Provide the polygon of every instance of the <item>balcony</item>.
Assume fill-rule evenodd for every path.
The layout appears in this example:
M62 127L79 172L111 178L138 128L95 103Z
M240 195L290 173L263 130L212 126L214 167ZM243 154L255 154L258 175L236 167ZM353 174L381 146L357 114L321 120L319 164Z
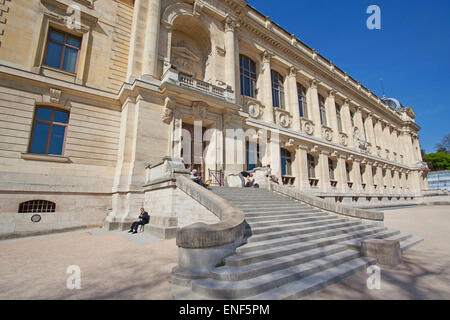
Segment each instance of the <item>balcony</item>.
M233 91L230 86L222 85L224 86L217 86L192 77L186 74L182 73L175 69L176 68L171 67L166 70L162 78L162 83L170 83L182 87L188 88L192 90L212 96L218 98L220 98L232 103L235 103L235 100L233 96Z

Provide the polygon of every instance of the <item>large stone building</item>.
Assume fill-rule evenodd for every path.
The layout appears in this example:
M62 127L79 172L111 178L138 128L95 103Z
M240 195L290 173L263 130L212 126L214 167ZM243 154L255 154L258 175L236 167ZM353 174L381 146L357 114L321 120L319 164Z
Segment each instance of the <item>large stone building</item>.
M426 170L422 162L414 111L378 97L335 65L242 0L0 0L0 236L104 224L114 227L134 220L140 206L152 206L145 198L146 167L160 163L164 156L181 157L201 170L203 177L219 183L241 171L268 164L283 183L332 201L364 206L418 199L427 187ZM38 223L30 222L30 216L38 211L43 219ZM201 154L187 152L190 146ZM193 144L185 137L194 134Z

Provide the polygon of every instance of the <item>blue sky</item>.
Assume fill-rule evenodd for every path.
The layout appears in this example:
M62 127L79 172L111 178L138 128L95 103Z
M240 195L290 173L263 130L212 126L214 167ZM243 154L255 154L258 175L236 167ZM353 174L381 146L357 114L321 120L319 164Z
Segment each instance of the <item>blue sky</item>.
M381 77L383 81L386 96L397 98L404 106L412 106L417 115L416 122L423 129L419 132L421 147L428 153L435 151L435 146L450 130L450 0L409 1L401 0L371 1L361 0L332 1L328 0L249 0L249 4L291 33L295 34L302 41L349 74L355 79L381 97L382 93ZM365 12L370 5L378 5L381 10L381 30L369 30L366 26L366 21L370 15Z

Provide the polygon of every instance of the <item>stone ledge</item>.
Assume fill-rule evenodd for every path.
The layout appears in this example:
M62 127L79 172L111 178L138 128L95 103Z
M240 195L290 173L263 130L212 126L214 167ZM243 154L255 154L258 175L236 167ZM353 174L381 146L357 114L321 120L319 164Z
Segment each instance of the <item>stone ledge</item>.
M25 160L45 161L52 162L66 163L70 163L72 162L69 157L41 154L25 153L21 153L21 158Z

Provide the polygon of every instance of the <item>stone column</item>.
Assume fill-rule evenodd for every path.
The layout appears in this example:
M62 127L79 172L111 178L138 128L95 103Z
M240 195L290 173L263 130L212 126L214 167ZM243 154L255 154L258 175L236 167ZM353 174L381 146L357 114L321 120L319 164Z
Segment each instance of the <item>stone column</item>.
M376 152L376 142L374 128L372 117L372 113L367 114L367 118L365 124L366 132L368 136L368 140L372 145L372 154L375 154Z
M319 171L317 175L319 179L319 187L322 192L327 192L331 188L330 181L329 173L328 158L330 154L329 152L322 150L319 153L319 158L318 169Z
M270 162L273 175L274 174L278 177L282 176L281 166L281 162L280 143L279 132L277 131L271 131L270 134L270 141L269 145L270 153Z
M366 186L365 191L369 193L373 193L374 191L374 186L373 188L374 183L373 179L372 170L373 168L371 163L367 163L365 167L364 179L365 179Z
M145 41L144 37L142 37L142 32L145 28L147 16L148 0L135 0L134 6L132 26L130 38L129 53L128 60L127 77L127 81L132 82L133 80L141 75L142 55L142 48L144 47Z
M307 152L308 148L305 146L299 146L297 150L298 157L298 161L297 161L299 176L296 178L299 179L299 188L304 191L308 190L310 187L308 174L307 161Z
M348 189L347 179L346 172L346 156L340 154L337 158L337 176L336 178L338 182L337 189L341 192L346 192Z
M225 47L226 51L225 62L226 83L232 87L233 91L233 97L235 100L239 93L238 92L240 89L238 85L236 73L236 55L237 45L235 34L235 28L237 27L237 23L232 17L228 16L225 21Z
M388 123L386 121L385 123L384 129L383 131L384 145L385 151L384 149L385 155L385 157L390 159L392 158L390 155L392 152L390 137L390 127Z
M360 138L367 141L364 125L362 117L362 112L360 107L358 107L356 108L355 119L355 125L359 128L360 132Z
M380 146L381 151L382 151L381 155L383 155L384 143L382 127L382 123L380 119L378 118L375 125L374 131L375 131L374 133L376 137L376 143L379 148Z
M320 120L319 98L318 97L318 80L315 79L311 81L310 89L309 87L308 93L310 100L311 103L308 105L310 118L314 123L315 127L314 132L314 136L317 137L321 138L322 134L322 126Z
M388 194L392 194L392 187L393 181L392 176L392 172L391 168L386 168L386 172L385 183L387 186L386 193Z
M266 51L262 55L262 70L261 74L262 80L262 102L265 107L264 116L265 121L270 123L274 123L274 113L273 108L272 91L271 68L271 54Z
M336 91L334 90L330 90L328 97L326 101L326 110L328 122L328 126L333 130L333 141L338 144L340 143L338 126L337 121L336 111L335 98Z
M145 32L145 43L143 55L142 75L149 75L155 77L157 71L158 61L158 50L159 34L160 24L161 4L161 0L148 0L147 20Z
M362 183L361 178L360 163L361 163L359 159L354 159L352 165L351 175L353 180L354 184L352 189L356 192L361 192L362 190Z
M384 189L384 184L382 172L383 168L381 166L377 166L376 170L377 168L376 175L377 193L383 193Z
M287 82L288 111L289 111L293 118L292 128L297 131L300 131L301 128L300 123L300 115L298 98L297 81L296 74L297 76L297 69L294 67L290 67Z

